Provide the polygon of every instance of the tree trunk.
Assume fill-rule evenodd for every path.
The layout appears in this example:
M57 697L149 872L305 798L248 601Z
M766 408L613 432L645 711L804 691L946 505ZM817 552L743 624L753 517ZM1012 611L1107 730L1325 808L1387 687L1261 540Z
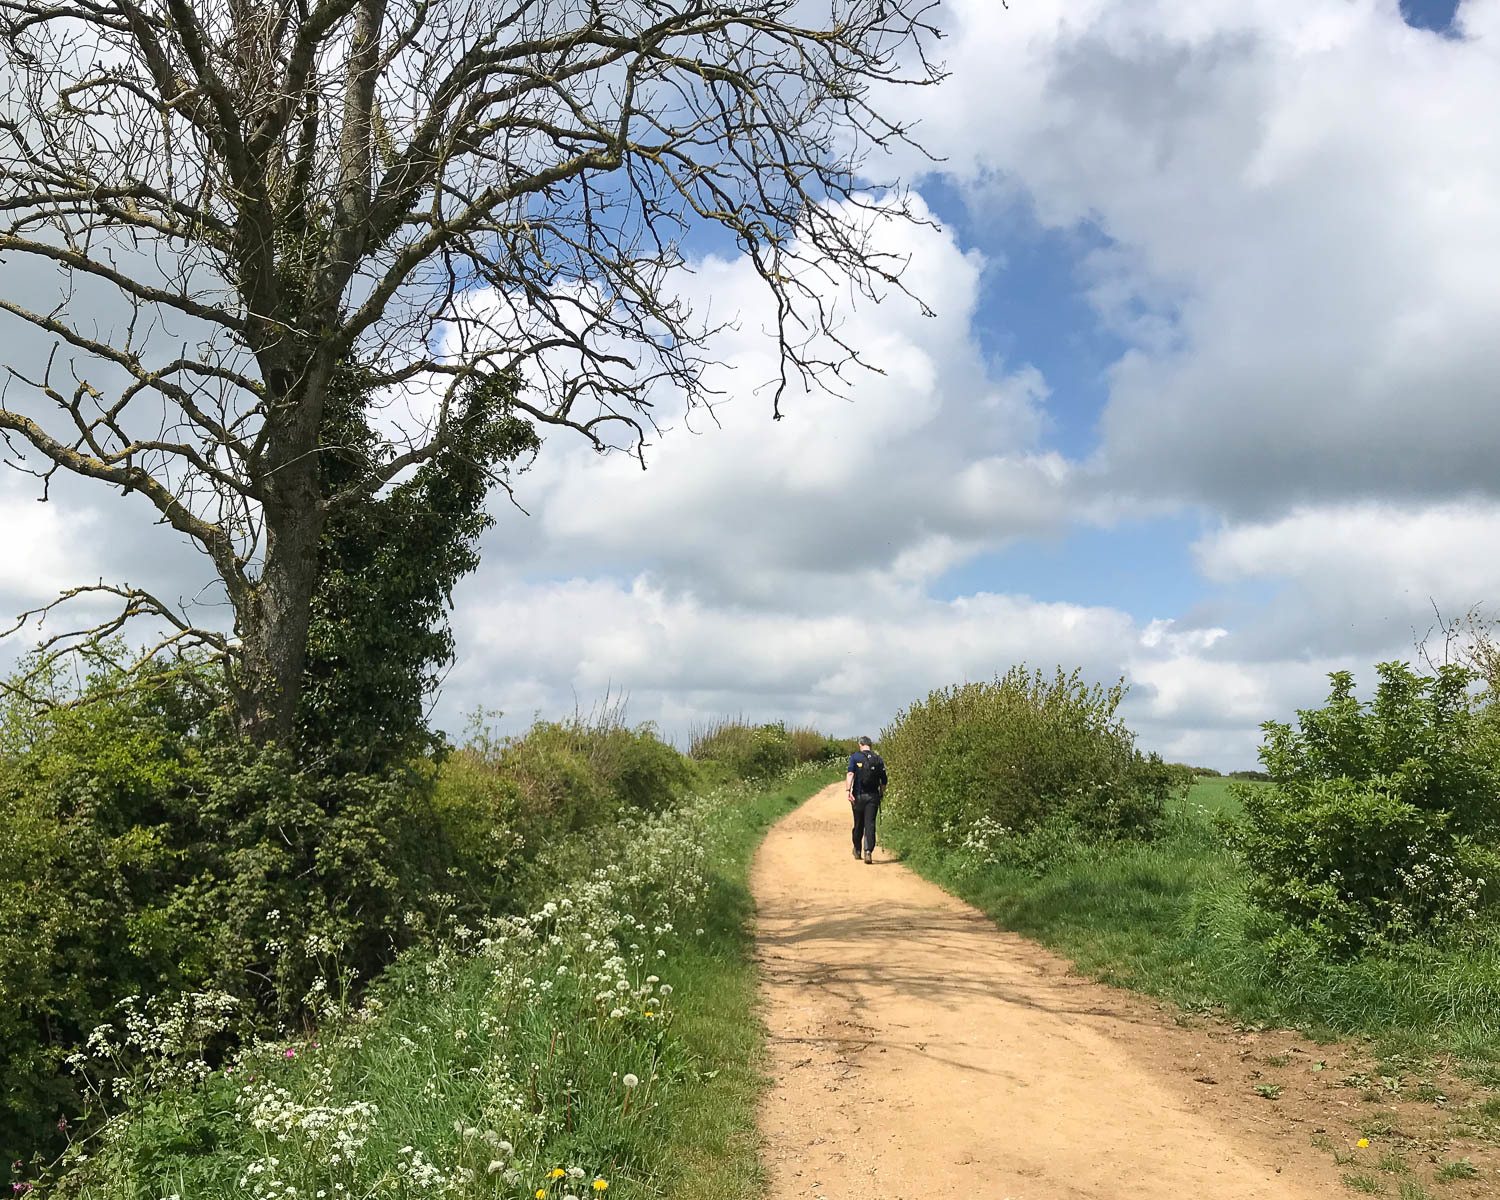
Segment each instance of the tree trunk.
M268 438L262 512L265 553L263 570L247 601L235 616L243 652L233 685L237 721L242 733L256 743L288 743L294 733L303 686L312 602L318 580L318 555L325 514L320 484L319 441L326 369L312 369L313 380L272 412L273 430Z
M239 614L242 656L236 690L237 717L242 732L257 743L287 743L294 733L304 680L311 606L318 580L318 550L326 514L318 459L325 396L335 365L325 343L302 359L299 372L274 368L265 374L285 400L269 409L266 469L262 483L265 548L264 570L244 614ZM360 0L344 86L343 120L332 218L331 261L308 290L313 300L292 326L302 331L337 328L343 287L364 251L370 199L374 92L380 69L380 31L384 20L385 0ZM262 367L285 352L279 323L271 333ZM302 342L291 356L298 359L309 348Z

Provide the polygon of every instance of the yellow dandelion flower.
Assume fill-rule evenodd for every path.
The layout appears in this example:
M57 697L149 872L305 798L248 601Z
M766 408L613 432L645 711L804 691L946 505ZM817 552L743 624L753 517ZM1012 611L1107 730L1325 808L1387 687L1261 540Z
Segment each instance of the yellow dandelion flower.
M550 1173L550 1178L557 1179L564 1177L566 1173L565 1170L559 1167L560 1168L554 1168Z
M545 1200L547 1193L545 1188L538 1188L534 1194L535 1200Z
M593 1191L602 1192L608 1189L609 1185L608 1181L602 1178L596 1178L592 1184Z
M1363 1137L1356 1142L1356 1146L1361 1149L1369 1147L1370 1143L1369 1138Z

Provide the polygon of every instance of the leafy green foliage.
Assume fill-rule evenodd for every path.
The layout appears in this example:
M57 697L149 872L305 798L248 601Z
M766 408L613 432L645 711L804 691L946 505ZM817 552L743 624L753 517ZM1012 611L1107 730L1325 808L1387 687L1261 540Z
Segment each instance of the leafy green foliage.
M674 806L696 781L693 766L646 727L630 729L613 719L540 724L525 737L483 740L441 762L429 757L394 763L379 771L332 773L325 764L305 765L285 749L252 747L229 730L218 680L209 672L180 671L122 688L111 676L90 683L96 702L39 712L16 703L0 712L0 1058L7 1063L7 1089L0 1111L0 1146L8 1160L47 1145L58 1117L76 1115L81 1100L59 1065L128 996L211 990L232 997L238 1023L225 1039L295 1021L320 1002L319 980L338 988L372 979L399 951L449 924L511 909L547 884L537 854L570 835L580 838L628 813L649 814Z
M851 740L833 739L809 727L798 727L788 730L783 723L750 724L740 720L721 719L694 734L688 754L697 761L723 764L731 778L750 779L768 779L796 765L845 757L856 748Z
M22 717L12 710L0 736L0 1029L0 1055L9 1065L7 1094L0 1112L0 1144L13 1150L77 1107L70 1084L58 1073L59 1062L128 995L210 988L225 991L257 1020L285 1019L296 1011L310 983L333 968L368 978L409 935L401 914L430 909L442 866L428 778L406 767L375 774L334 775L300 766L285 750L254 748L230 735L212 675L180 673L122 688L106 677L90 685L110 698Z
M179 873L177 849L163 831L170 818L162 799L177 790L190 769L177 751L177 730L194 716L191 699L170 686L132 694L122 702L42 717L12 703L0 718L0 1060L6 1063L7 1088L0 1109L0 1144L10 1149L60 1115L72 1092L57 1074L61 1055L131 988L173 982L178 976L178 950L163 900L163 881Z
M589 832L629 814L659 813L673 807L693 791L699 780L692 763L660 739L650 725L628 728L613 714L605 713L590 720L576 717L566 722L538 722L524 736L501 738L476 727L467 744L447 757L439 770L433 801L448 848L448 873L461 913L504 911L541 888L537 855L556 838L573 834L588 838Z
M1014 835L1059 822L1089 837L1149 836L1159 820L1167 797L1182 786L1181 774L1155 756L1141 756L1117 713L1125 688L1084 684L1078 672L1057 671L1051 679L1017 666L992 683L970 683L937 690L898 714L880 738L892 781L888 800L893 813L954 844L979 824Z
M755 973L748 959L748 864L759 835L795 799L805 798L833 776L825 768L778 780L774 790L724 789L660 813L627 817L581 860L566 839L554 839L538 853L546 883L516 913L416 949L387 971L356 1008L329 1011L315 1034L287 1031L281 1041L241 1047L222 1070L210 1070L179 1021L156 1027L179 1070L171 1087L135 1090L106 1129L80 1140L40 1188L46 1195L101 1198L179 1195L205 1200L253 1195L276 1178L281 1194L498 1196L643 1195L746 1197L761 1195L753 1126L761 1080L755 1059L761 1030L744 1016L754 1000Z
M424 702L455 652L446 614L454 585L478 565L477 538L494 522L484 506L494 478L540 445L533 427L510 410L518 383L509 375L474 381L459 391L450 419L450 436L438 453L389 490L377 493L368 478L384 442L371 428L365 412L372 386L359 369L346 367L329 396L321 464L324 494L353 496L329 517L321 541L319 585L313 601L299 727L304 744L340 770L376 769L437 747L425 721Z
M1345 952L1463 929L1492 898L1500 866L1494 847L1500 824L1500 742L1472 692L1473 674L1461 667L1445 666L1433 677L1418 676L1405 663L1380 663L1375 697L1367 704L1357 699L1349 672L1334 672L1329 700L1322 708L1298 712L1298 726L1268 721L1261 756L1273 786L1238 789L1244 818L1230 825L1232 845L1249 869L1251 900L1324 948Z

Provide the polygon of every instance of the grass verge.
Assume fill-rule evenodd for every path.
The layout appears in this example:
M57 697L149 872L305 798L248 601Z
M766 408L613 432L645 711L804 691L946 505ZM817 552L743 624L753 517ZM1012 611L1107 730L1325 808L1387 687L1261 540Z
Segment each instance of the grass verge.
M765 833L776 820L842 775L842 767L783 781L721 811L714 821L715 842L710 857L711 887L704 906L703 932L678 955L675 971L683 986L674 1030L697 1067L675 1101L665 1140L662 1194L680 1200L752 1200L764 1193L755 1128L756 1105L766 1082L763 1072L763 1029L756 1013L756 973L751 958L753 902L747 885L750 862Z
M728 789L658 816L599 831L583 855L573 846L551 858L556 884L536 912L459 930L437 950L407 957L384 975L360 1009L346 1012L331 1000L317 1032L247 1048L229 1063L210 1067L215 998L137 1016L96 1041L96 1054L132 1037L151 1053L99 1131L74 1145L60 1175L38 1182L37 1194L108 1200L341 1200L418 1195L472 1200L579 1200L583 1197L753 1198L761 1192L754 1128L762 1034L753 1016L754 976L749 950L747 870L754 847L773 819L837 776L831 768L797 770L771 787Z

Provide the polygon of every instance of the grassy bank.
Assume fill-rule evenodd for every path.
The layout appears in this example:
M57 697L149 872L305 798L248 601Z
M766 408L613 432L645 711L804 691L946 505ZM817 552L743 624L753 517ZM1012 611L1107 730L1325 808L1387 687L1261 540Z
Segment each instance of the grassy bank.
M1316 1035L1365 1034L1377 1038L1387 1053L1455 1052L1482 1081L1500 1086L1500 948L1491 939L1443 947L1415 946L1397 956L1338 961L1279 936L1280 928L1248 905L1242 868L1226 851L1212 823L1212 814L1235 807L1222 780L1202 782L1169 812L1164 835L1152 842L1070 847L1038 866L997 865L963 850L944 852L920 832L891 819L885 839L919 872L980 908L1005 927L1027 934L1062 953L1093 977L1172 1000L1187 1009L1219 1009L1245 1020L1297 1027Z
M409 956L386 974L359 1010L343 1012L332 998L315 1033L248 1049L222 1067L210 1068L212 997L198 1011L154 1013L111 1036L144 1038L156 1049L117 1116L73 1150L69 1173L37 1193L117 1200L176 1196L184 1200L290 1200L421 1195L560 1199L589 1195L748 1198L759 1192L753 1131L760 1035L752 1013L754 978L748 955L748 859L773 818L835 777L834 770L802 770L770 787L729 789L670 812L603 830L584 856L571 849L550 862L557 883L549 899L531 915L460 930L435 952Z
M753 854L772 822L842 775L842 766L786 780L723 809L715 816L709 892L703 904L702 935L685 945L675 968L682 985L675 1032L696 1068L675 1099L665 1138L660 1194L676 1200L750 1200L763 1194L755 1131L755 1109L762 1086L762 1029L755 1013L756 974L751 958L753 904L748 886L748 870Z

